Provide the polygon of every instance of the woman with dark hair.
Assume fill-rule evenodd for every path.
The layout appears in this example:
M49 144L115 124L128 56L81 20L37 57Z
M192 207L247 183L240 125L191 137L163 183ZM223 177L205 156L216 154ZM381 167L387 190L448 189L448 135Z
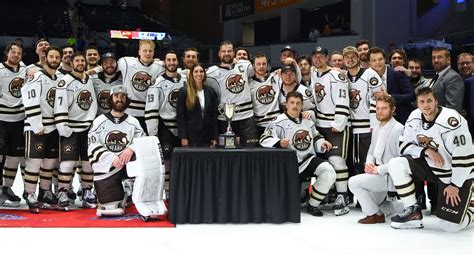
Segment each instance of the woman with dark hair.
M187 77L187 86L181 88L179 93L177 107L178 131L178 135L182 146L191 146L195 147L202 146L206 146L214 147L217 143L218 132L217 111L217 96L213 89L205 85L206 81L206 75L203 65L198 63L193 65Z

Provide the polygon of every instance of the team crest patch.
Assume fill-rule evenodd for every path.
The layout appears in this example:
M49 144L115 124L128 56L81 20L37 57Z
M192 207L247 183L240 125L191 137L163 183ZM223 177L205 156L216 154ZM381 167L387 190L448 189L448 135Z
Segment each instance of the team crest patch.
M107 101L110 95L110 90L103 90L99 92L98 97L98 102L99 106L103 109L110 109L110 107Z
M350 104L349 104L352 109L357 109L359 105L362 98L360 95L360 91L356 89L350 89L349 94L350 100Z
M73 148L72 145L68 145L70 144L66 145L65 145L63 149L64 152L67 153L71 153Z
M326 94L325 90L323 85L319 83L316 83L314 88L316 96L316 101L319 103L323 100Z
M245 84L245 80L241 77L243 76L238 74L233 74L228 77L225 82L225 85L228 91L232 93L237 94L243 91L244 89Z
M128 142L127 136L126 134L117 130L114 130L107 134L106 138L105 139L105 144L107 148L108 149L113 152L119 152L123 151L128 144L129 140Z
M61 80L60 82L59 80L57 87L61 88L65 86L66 84L67 83L63 80Z
M379 82L377 78L376 77L372 77L371 79L370 77L369 83L374 86L378 84Z
M305 95L308 97L311 97L312 95L312 93L310 89L306 89L305 91Z
M340 73L339 72L338 77L341 81L345 81L346 79L344 74Z
M46 96L46 100L49 106L53 108L54 108L55 96L55 94L56 88L50 88L47 93Z
M169 94L168 97L168 101L170 105L174 108L177 108L177 104L179 93L179 89L174 89L176 90L172 90Z
M312 138L311 137L308 130L299 130L294 134L293 139L293 143L294 147L298 150L303 151L307 150L311 145Z
M142 71L138 71L140 72L135 73L132 78L132 86L138 91L143 92L147 90L152 84L152 77L147 73Z
M263 85L259 87L256 92L256 98L258 102L265 105L269 104L273 102L275 98L275 94L276 94L271 85Z
M35 144L35 150L39 152L43 151L44 150L44 146L43 143L39 142Z
M18 77L11 80L9 86L9 91L12 96L16 98L21 98L21 89L24 83L24 79Z
M91 92L87 91L88 90L84 90L80 92L77 98L77 103L79 107L83 110L89 110L93 100Z
M459 121L454 117L449 117L448 120L448 124L453 127L457 127L459 125Z

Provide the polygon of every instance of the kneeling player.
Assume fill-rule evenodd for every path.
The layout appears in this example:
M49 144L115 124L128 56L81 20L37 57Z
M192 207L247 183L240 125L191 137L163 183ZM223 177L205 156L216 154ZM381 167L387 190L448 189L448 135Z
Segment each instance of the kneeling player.
M90 161L94 171L94 183L98 199L100 204L97 210L97 216L116 216L124 214L125 195L121 180L127 178L126 166L131 160L138 145L134 143L136 139L145 135L137 119L128 115L124 112L130 102L128 97L126 88L120 85L117 85L111 88L111 94L108 100L111 107L111 111L96 118L89 133L89 142L88 153L90 157ZM162 194L162 191L158 191L157 194ZM162 188L162 184L158 184Z
M286 103L286 111L269 124L260 140L260 144L264 147L273 147L290 148L295 150L297 155L299 168L299 173L301 185L301 192L302 206L307 206L307 212L314 216L323 216L322 212L317 208L325 197L331 186L335 183L336 175L334 168L327 162L317 157L316 152L323 153L333 147L316 129L313 121L302 118L303 98L302 94L294 91L287 94ZM313 185L311 195L309 199L309 204L307 203L308 197L308 186L309 180L314 176L318 177Z
M468 207L470 202L472 185L474 161L474 155L472 141L466 121L459 113L454 110L438 106L438 100L432 89L428 87L417 89L417 101L418 109L413 111L406 122L405 127L400 143L400 150L403 157L393 158L388 165L389 173L405 208L404 212L392 218L391 227L396 228L423 228L421 208L416 203L415 188L412 176L420 178L427 177L427 180L438 184L438 198L436 214L440 219L440 227L444 230L450 232L456 232L468 227L472 220L474 214Z

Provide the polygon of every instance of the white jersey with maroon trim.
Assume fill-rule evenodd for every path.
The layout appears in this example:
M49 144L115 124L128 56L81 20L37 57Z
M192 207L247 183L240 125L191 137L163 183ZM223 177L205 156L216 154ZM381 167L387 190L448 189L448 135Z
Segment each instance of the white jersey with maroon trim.
M89 160L94 171L94 173L107 173L114 169L113 164L116 157L127 147L134 149L134 139L145 135L137 119L127 114L119 118L114 117L109 113L98 116L94 121L88 134L88 142L89 140L88 152Z
M112 78L107 78L103 72L100 72L96 75L92 76L93 84L97 99L98 105L98 115L106 113L110 111L110 107L107 100L110 95L110 91L113 86L118 85L123 85L122 78L120 72L116 73Z
M61 136L69 137L74 132L81 132L87 130L89 128L97 114L97 100L92 81L89 75L85 74L82 80L71 73L63 77L58 83L55 95L54 110L54 115L57 129Z
M127 113L135 117L144 117L145 113L145 103L149 87L153 85L155 80L159 76L165 71L164 68L159 61L155 61L148 65L144 65L137 57L123 57L118 60L118 71L122 73L123 85L127 88L128 96L131 102L125 113Z
M157 79L155 83L148 91L147 100L145 110L145 119L149 135L158 135L158 118L159 116L164 126L168 128L175 136L178 136L177 125L177 102L180 88L185 86L186 79L178 73L176 77L169 77L165 73Z
M288 148L296 151L300 172L306 169L312 158L316 157L316 152L320 153L324 153L321 146L325 139L317 130L313 121L301 117L296 120L285 113L278 115L276 120L272 121L267 127L260 140L260 144L264 147L270 148L271 147L280 147L280 141L283 139L289 139L289 144Z
M207 74L207 84L213 88L217 94L219 99L219 105L227 103L232 103L236 104L235 114L231 120L236 121L246 119L253 116L253 108L249 82L249 77L252 77L254 72L253 68L250 62L246 60L240 60L229 67L215 66L210 67L206 72ZM222 114L218 114L218 119L224 121L226 120Z
M348 85L347 80L344 74L334 70L329 70L323 73L313 72L311 89L313 93L316 106L316 126L326 128L335 128L339 131L343 131L347 125L350 114L349 104Z
M26 117L25 122L25 131L32 131L35 133L42 131L46 134L56 130L54 118L54 104L57 84L59 80L56 75L50 76L43 68L35 73L32 79L29 80L22 89L22 98L25 110Z
M468 129L467 121L455 110L443 107L439 107L439 113L432 122L426 120L419 109L413 111L406 122L404 131L400 139L400 151L401 155L410 155L414 158L424 157L435 175L441 179L444 183L448 184L452 183L459 187L463 185L466 179L474 179L474 152L471 135ZM444 161L443 166L437 166L435 162L425 156L424 152L428 147L438 152L442 157Z
M0 94L0 120L8 122L16 122L24 120L25 116L23 108L22 100L21 89L24 84L25 80L25 66L21 61L18 65L18 70L13 69L5 63L0 63L0 85L1 89Z
M270 73L264 79L260 79L255 76L250 79L249 78L249 82L253 104L254 115L256 124L261 127L266 127L271 121L275 120L280 113L279 103L280 83L279 81L280 77L275 73Z
M349 86L349 96L351 115L351 124L354 134L366 133L370 133L370 128L375 128L377 121L375 114L375 100L373 96L373 92L381 91L383 87L382 82L378 74L372 68L364 69L362 67L356 76L351 76L349 72L347 74Z

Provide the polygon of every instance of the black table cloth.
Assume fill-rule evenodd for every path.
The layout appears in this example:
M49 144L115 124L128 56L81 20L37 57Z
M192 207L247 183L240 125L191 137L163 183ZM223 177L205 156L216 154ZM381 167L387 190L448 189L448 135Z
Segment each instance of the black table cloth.
M170 199L169 220L174 223L258 223L265 222L269 223L300 222L299 193L299 180L296 154L292 150L255 148L235 149L187 148L176 148L172 155L170 182Z

